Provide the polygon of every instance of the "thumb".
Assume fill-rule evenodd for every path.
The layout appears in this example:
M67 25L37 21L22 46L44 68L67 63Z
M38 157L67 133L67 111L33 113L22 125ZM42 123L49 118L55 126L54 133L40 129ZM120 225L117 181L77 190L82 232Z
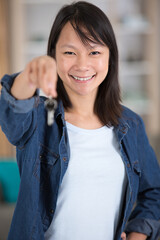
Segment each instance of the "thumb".
M126 240L126 233L124 232L122 232L121 237L122 240Z

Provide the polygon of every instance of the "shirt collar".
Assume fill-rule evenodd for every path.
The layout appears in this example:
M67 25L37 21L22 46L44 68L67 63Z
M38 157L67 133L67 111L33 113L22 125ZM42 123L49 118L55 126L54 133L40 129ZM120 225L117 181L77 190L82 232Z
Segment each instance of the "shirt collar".
M115 127L115 131L118 132L120 131L121 132L124 134L126 134L128 130L130 127L126 120L124 118L122 113L122 117L120 118L119 119L119 124ZM63 124L65 124L64 113L64 109L63 105L62 100L59 100L58 102L58 106L55 112L55 117L57 118L60 114L61 116L61 118L63 122Z
M59 100L58 102L58 106L55 112L55 118L59 117L60 115L63 123L64 124L65 124L64 113L64 109L63 105L62 100Z

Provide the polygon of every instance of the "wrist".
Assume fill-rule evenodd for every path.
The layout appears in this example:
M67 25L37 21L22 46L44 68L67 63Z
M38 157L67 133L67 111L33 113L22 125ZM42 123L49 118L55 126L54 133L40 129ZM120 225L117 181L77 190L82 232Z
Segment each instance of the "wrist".
M146 240L147 239L147 235L141 233L133 232L131 233L129 233L127 237L127 240Z
M25 72L21 72L14 80L13 84L10 90L11 95L17 99L20 100L22 100L30 98L35 94L36 88L35 86L32 87L30 86Z

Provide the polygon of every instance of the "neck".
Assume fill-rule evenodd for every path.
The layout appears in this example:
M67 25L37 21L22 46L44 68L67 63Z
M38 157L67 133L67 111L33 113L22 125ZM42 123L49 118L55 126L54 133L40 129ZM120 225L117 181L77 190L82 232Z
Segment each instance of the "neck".
M95 129L99 128L103 126L103 124L100 120L98 116L94 113L94 108L95 98L92 97L94 96L83 96L77 97L76 95L75 100L72 94L72 97L70 99L72 103L72 108L65 111L65 120L70 123L78 127L84 128L87 129Z
M73 96L70 99L72 104L72 108L67 111L67 112L72 113L78 114L78 115L86 117L84 116L90 116L94 115L94 108L95 98L92 97L94 96L82 96L78 98Z

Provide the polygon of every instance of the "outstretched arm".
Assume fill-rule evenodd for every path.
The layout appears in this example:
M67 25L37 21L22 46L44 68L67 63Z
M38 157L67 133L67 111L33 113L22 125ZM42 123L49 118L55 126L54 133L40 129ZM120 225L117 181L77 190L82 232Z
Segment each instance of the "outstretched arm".
M49 96L55 97L57 96L56 89L57 76L56 63L54 59L48 56L42 56L34 59L30 62L27 65L23 72L16 77L14 81L13 85L11 89L11 94L17 99L22 100L30 98L33 96L37 88L41 88L46 95L51 95Z
M37 125L37 109L39 96L36 95L36 89L41 88L45 94L56 98L56 90L57 76L56 63L54 59L48 56L43 56L34 59L30 62L27 65L23 72L19 74L14 74L10 76L6 74L1 81L2 87L0 99L0 126L10 142L14 145L19 147L23 147L26 142L32 135Z

